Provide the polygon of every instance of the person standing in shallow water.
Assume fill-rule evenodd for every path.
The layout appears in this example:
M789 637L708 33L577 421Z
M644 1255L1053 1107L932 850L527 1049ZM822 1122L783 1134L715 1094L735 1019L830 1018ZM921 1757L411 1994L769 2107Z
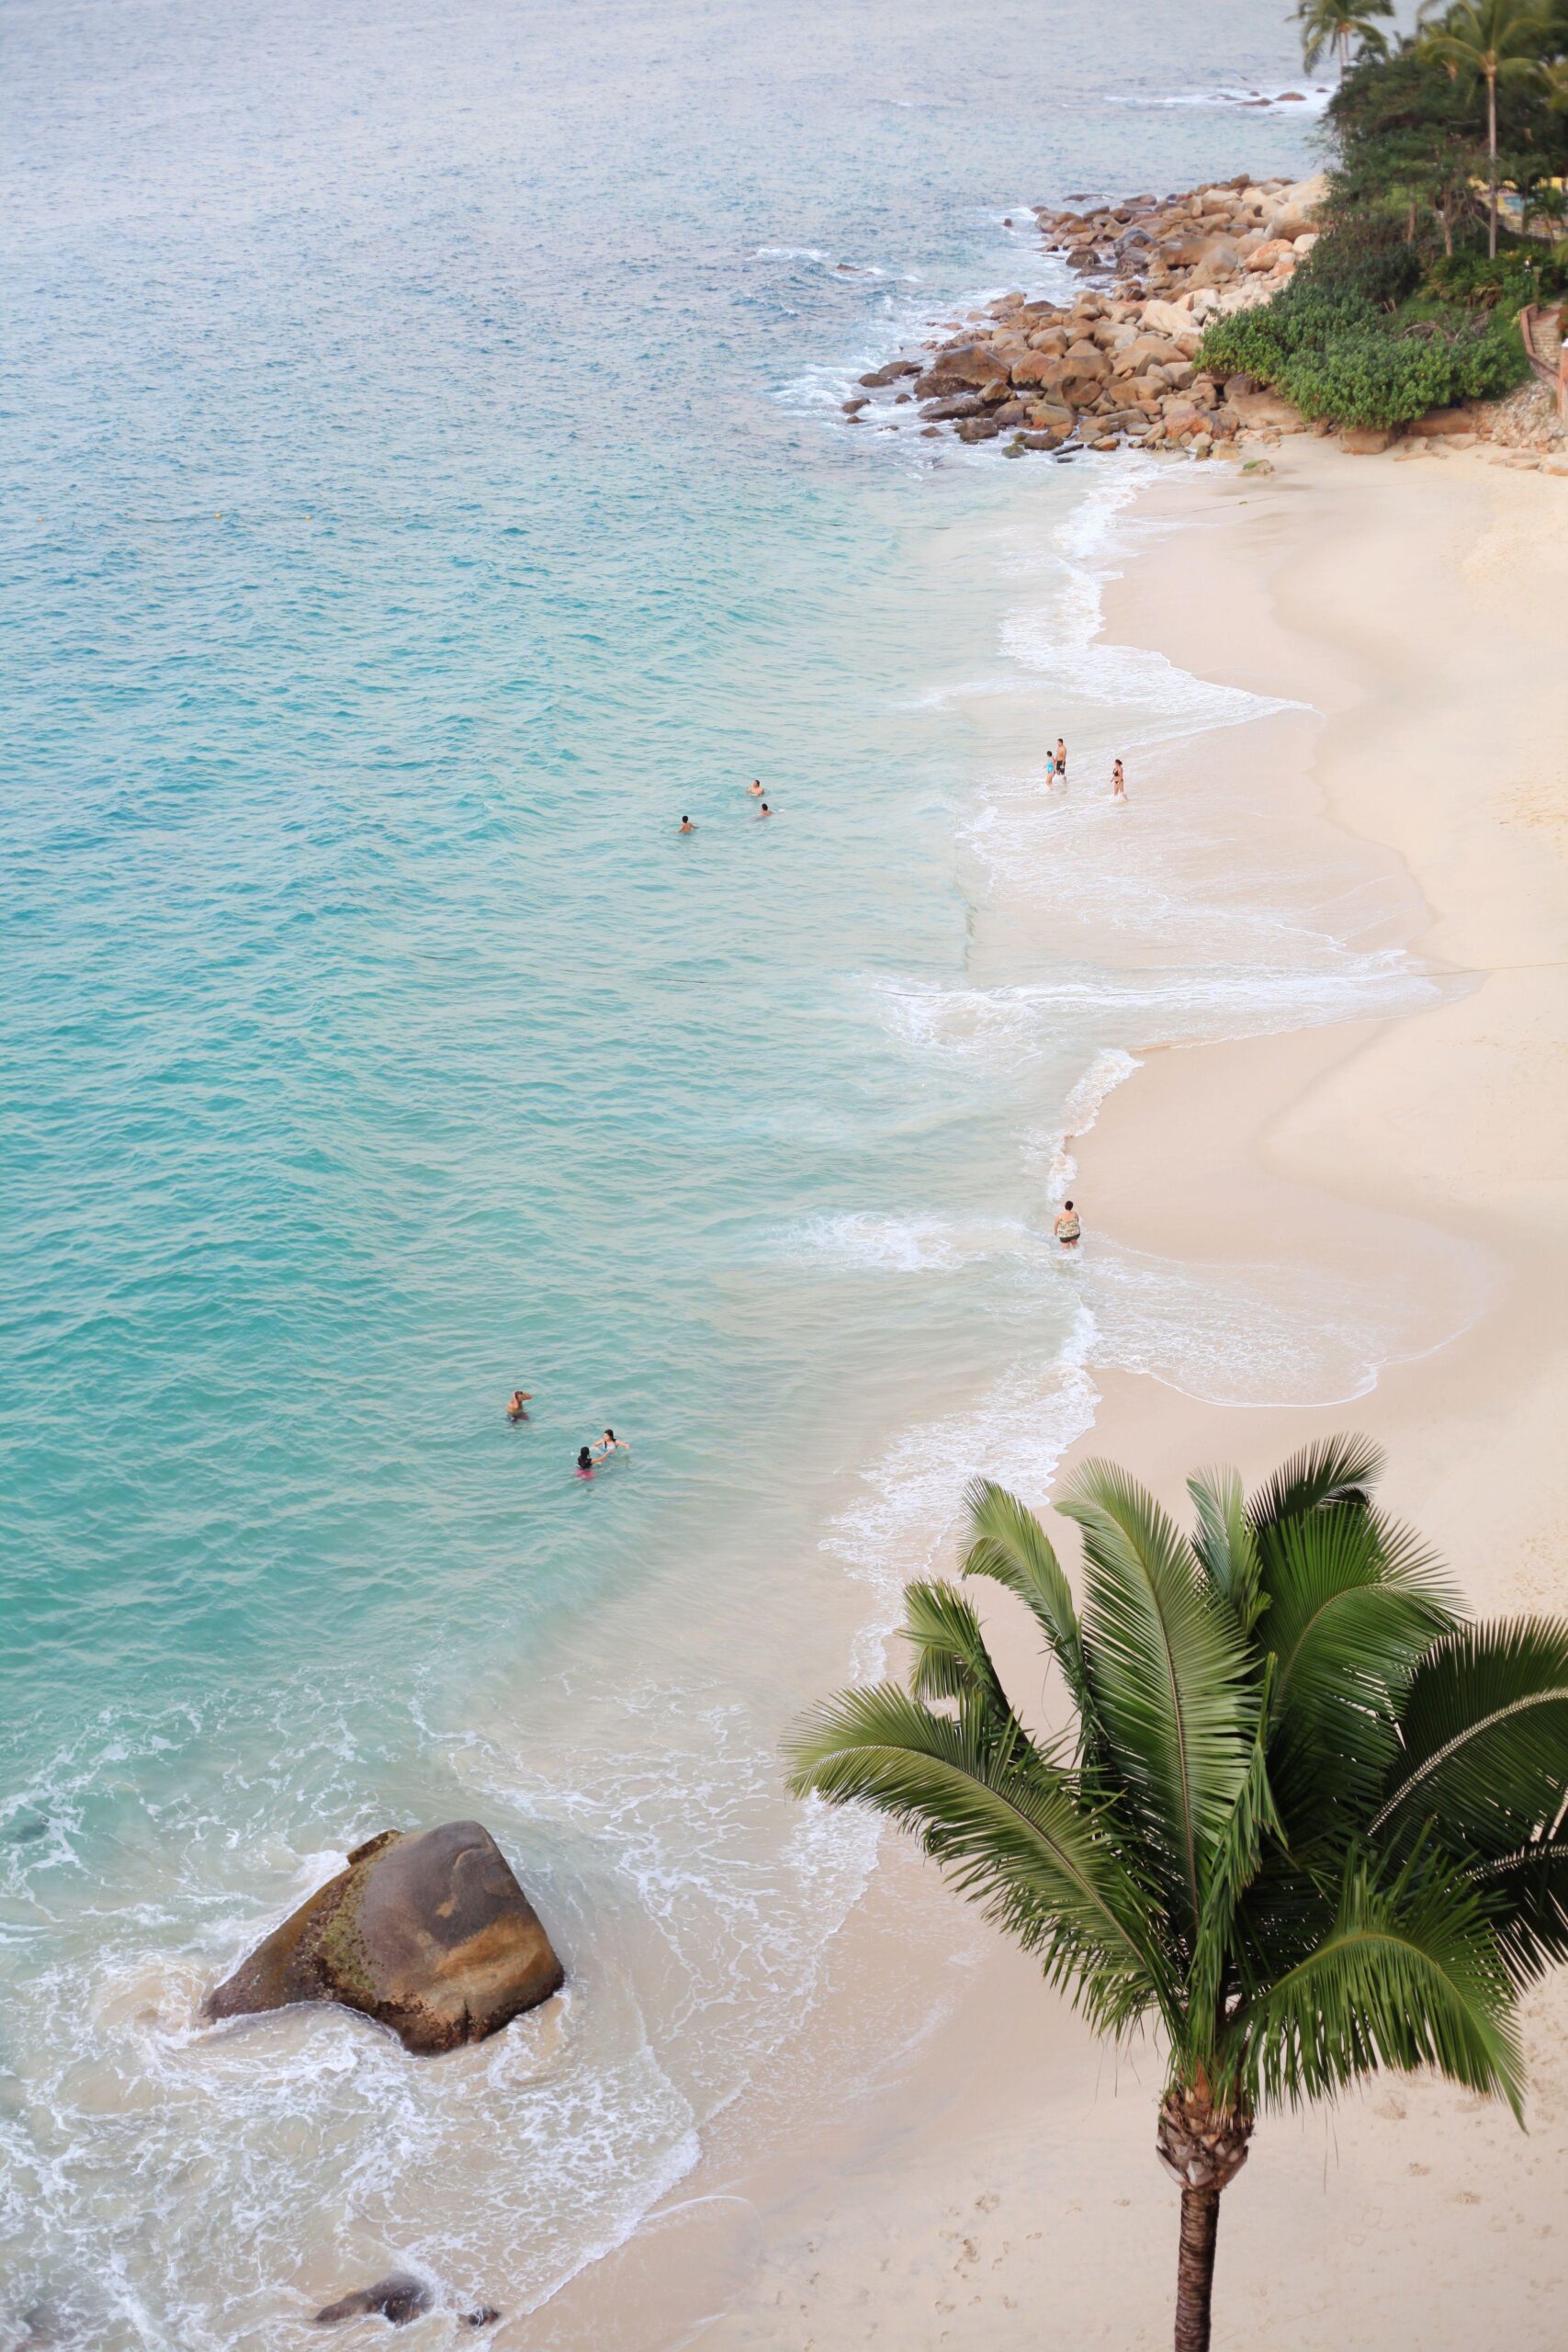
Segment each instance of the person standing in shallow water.
M1126 793L1122 760L1117 757L1113 764L1111 796L1113 801L1125 802L1127 797Z
M592 1479L594 1474L592 1461L588 1445L582 1445L579 1451L574 1469L574 1475L581 1479Z
M1081 1223L1071 1199L1066 1201L1055 1222L1054 1230L1055 1237L1064 1250L1077 1250L1081 1237Z
M1055 776L1065 785L1067 767L1067 756L1064 740L1059 736L1056 742L1054 757Z
M507 1406L506 1412L509 1421L515 1423L527 1419L526 1406L531 1400L531 1393L516 1388L512 1394Z

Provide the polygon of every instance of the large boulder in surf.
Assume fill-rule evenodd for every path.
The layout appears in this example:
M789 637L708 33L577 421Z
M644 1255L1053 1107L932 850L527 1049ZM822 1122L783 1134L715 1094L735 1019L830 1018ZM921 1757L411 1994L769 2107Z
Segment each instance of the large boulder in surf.
M1005 382L1008 373L1007 363L988 343L945 347L935 357L932 371L961 384L981 389L999 378Z
M463 1820L422 1832L385 1831L351 1852L346 1869L310 1897L207 1997L203 2013L215 2020L316 2000L345 2005L389 2028L412 2053L432 2054L483 2040L559 1989L565 1974L542 1926L494 1839L478 1822Z

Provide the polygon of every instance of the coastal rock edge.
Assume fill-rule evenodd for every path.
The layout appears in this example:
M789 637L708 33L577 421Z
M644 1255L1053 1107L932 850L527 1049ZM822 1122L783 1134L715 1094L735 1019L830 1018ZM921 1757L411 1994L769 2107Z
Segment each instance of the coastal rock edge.
M420 1832L384 1831L350 1853L346 1869L313 1894L206 1998L203 2015L214 2020L316 2000L347 2006L389 2028L411 2052L424 2056L483 2040L559 1989L565 1972L521 1885L489 1832L477 1821L459 1821Z

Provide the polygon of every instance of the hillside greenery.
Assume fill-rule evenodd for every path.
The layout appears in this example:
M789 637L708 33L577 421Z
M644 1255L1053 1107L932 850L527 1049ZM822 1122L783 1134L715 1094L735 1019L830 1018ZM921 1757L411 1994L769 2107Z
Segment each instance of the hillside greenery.
M1506 394L1528 374L1517 315L1526 303L1551 303L1568 293L1568 0L1539 9L1516 0L1464 0L1440 16L1428 12L1396 47L1368 36L1327 108L1331 165L1319 243L1269 305L1217 320L1206 333L1199 364L1220 378L1242 372L1282 392L1306 417L1341 426L1397 426L1434 408Z

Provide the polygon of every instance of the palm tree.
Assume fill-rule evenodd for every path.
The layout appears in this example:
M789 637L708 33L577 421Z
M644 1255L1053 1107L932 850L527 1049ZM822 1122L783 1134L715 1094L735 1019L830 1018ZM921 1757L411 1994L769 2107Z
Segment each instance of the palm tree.
M1549 27L1540 7L1526 0L1456 0L1438 27L1422 32L1418 45L1422 53L1446 65L1451 75L1479 77L1485 84L1489 167L1489 257L1495 257L1497 246L1498 191L1496 99L1498 85L1540 78Z
M1302 27L1303 65L1308 73L1315 72L1324 53L1331 49L1337 57L1339 78L1343 81L1353 42L1358 45L1362 54L1386 55L1388 43L1375 19L1393 15L1392 0L1300 0L1294 13Z
M1181 2187L1176 2352L1206 2348L1220 2196L1246 2159L1258 2111L1332 2095L1382 2067L1427 2068L1521 2109L1517 1993L1568 1949L1568 1622L1468 1623L1428 1554L1370 1499L1381 1457L1366 1441L1338 1438L1297 1454L1249 1501L1234 1471L1203 1472L1189 1481L1197 1523L1190 1541L1125 1472L1102 1463L1082 1468L1057 1507L1082 1530L1082 1610L1037 1519L1008 1492L981 1479L967 1491L975 1537L963 1573L1000 1582L1032 1611L1072 1723L1048 1742L1030 1736L1005 1690L969 1597L949 1582L910 1585L904 1632L915 1653L909 1682L845 1690L818 1706L789 1736L794 1792L872 1805L916 1833L958 1889L1024 1944L1099 2030L1119 2039L1153 2020L1169 2052L1156 2149Z

